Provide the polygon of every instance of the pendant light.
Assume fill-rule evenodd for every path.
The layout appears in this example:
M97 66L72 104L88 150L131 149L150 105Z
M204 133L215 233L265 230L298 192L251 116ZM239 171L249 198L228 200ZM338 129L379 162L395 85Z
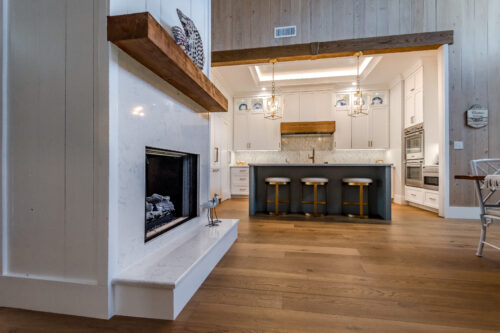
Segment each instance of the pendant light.
M355 117L364 116L368 115L368 110L367 108L363 108L364 106L363 92L361 91L360 80L360 57L363 53L360 51L354 54L357 58L357 64L356 87L356 91L354 95L353 101L353 105L351 113L349 114L351 117Z
M270 120L275 120L283 118L283 102L280 96L276 96L275 77L275 73L274 66L278 59L274 59L270 61L272 64L272 96L267 99L266 107L266 111L263 117Z

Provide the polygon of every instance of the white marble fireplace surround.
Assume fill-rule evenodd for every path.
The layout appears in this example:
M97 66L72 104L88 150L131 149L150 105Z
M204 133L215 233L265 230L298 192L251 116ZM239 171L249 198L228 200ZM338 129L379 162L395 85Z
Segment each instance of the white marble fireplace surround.
M108 318L118 313L156 318L173 319L237 237L237 221L223 221L228 227L215 232L206 229L206 209L201 206L209 200L209 148L210 134L208 113L106 40L106 16L148 11L166 28L179 24L176 7L195 20L204 42L207 56L206 64L210 64L210 0L144 0L74 1L64 0L56 2L38 1L31 3L16 1L1 1L0 12L2 19L2 77L7 73L2 93L2 142L2 215L0 233L0 306L102 318ZM145 146L199 154L199 216L145 243L144 238L145 182ZM147 273L139 282L122 273L146 264L149 268L155 263L176 265L177 277L167 276L151 289ZM168 295L169 291L182 296L182 301L175 303ZM163 305L173 311L146 311ZM114 294L114 287L120 288L127 290L119 295ZM186 244L199 252L184 252ZM136 297L140 297L140 308L133 307ZM172 261L164 262L165 254L172 254ZM16 33L15 38L8 34L9 28ZM169 303L153 303L159 299Z
M207 212L203 205L209 201L209 171L210 133L208 113L195 103L116 47L111 45L109 76L110 80L110 170L109 279L113 286L112 308L115 314L165 319L174 319L216 264L237 238L237 221L224 221L224 225L209 231L217 237L209 237L206 222ZM156 148L199 154L199 216L145 243L144 238L145 154L145 146ZM209 1L192 1L197 4L186 8L186 2L162 2L164 12L178 7L194 14L197 9L209 14ZM208 40L208 30L201 30L206 33L204 41ZM179 20L172 20L177 25Z

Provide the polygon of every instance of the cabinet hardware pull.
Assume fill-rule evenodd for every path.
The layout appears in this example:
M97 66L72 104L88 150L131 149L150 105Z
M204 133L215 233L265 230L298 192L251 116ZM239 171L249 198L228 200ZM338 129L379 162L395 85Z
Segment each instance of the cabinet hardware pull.
M215 161L213 162L218 163L219 161L219 148L217 147L215 147L216 156L215 157Z

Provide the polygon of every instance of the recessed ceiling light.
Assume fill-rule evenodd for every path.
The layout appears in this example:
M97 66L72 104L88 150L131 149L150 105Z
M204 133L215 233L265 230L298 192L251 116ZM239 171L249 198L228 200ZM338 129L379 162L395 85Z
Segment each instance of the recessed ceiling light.
M262 87L261 90L264 91L267 89L264 87Z
M353 87L354 86L358 83L354 81L355 82L352 82Z
M310 71L306 72L287 73L275 74L275 81L286 80L310 79L319 78L337 77L350 76L357 76L357 68L354 66L347 69L340 69L327 71L323 70ZM260 82L273 80L271 74L262 74L260 66L255 66L255 71ZM367 57L361 62L359 71L361 75L371 61L372 61L373 57Z

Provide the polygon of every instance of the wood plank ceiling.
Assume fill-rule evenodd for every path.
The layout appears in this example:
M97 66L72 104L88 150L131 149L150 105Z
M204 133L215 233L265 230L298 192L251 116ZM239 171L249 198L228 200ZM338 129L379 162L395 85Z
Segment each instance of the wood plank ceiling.
M500 71L500 38L500 1L494 0L261 0L257 1L243 0L212 0L212 51L219 51L306 43L449 30L454 30L454 44L449 47L450 164L450 205L455 206L474 206L474 191L471 182L453 179L455 174L465 174L469 172L469 161L475 158L500 157ZM473 103L489 108L489 126L479 129L473 129L465 126L464 113ZM297 24L297 37L273 39L273 27ZM455 140L464 142L464 150L453 150L452 144Z

